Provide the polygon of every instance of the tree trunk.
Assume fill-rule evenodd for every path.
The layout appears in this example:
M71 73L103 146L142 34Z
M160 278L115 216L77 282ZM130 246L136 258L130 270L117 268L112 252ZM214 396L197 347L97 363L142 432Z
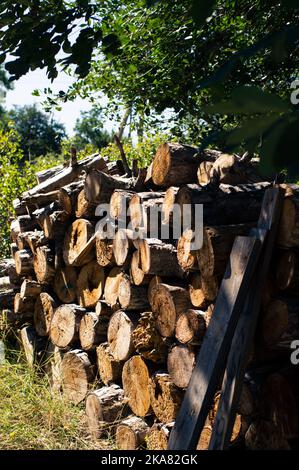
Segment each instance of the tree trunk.
M123 390L118 386L113 384L113 385L95 390L89 393L86 399L86 414L89 430L91 435L94 440L101 438L105 432L109 432L116 427L117 423L121 420L126 413L126 408Z
M162 423L166 424L175 420L177 414L181 405L183 398L183 391L181 390L172 383L169 374L163 373L158 372L152 376L150 383L150 389L151 405L157 419Z
M210 303L214 301L217 295L218 291L218 284L217 279L213 277L205 278L198 273L194 273L190 279L189 290L190 298L193 306L201 309L205 309Z
M168 355L167 364L168 371L171 379L174 384L178 387L183 389L187 388L195 365L196 358L194 350L195 349L188 345L179 344L172 347Z
M298 295L299 283L299 254L296 253L290 250L284 251L279 254L276 268L275 277L276 284L277 288L281 290L291 294Z
M108 239L102 239L98 236L96 239L96 251L97 261L100 266L105 267L112 267L116 265L113 247L113 241Z
M80 262L78 262L78 258L88 244L89 240L93 237L94 233L94 227L89 221L82 219L78 219L70 226L65 237L63 249L63 257L66 265L81 266L88 263L94 259L94 253L91 246L90 252L89 249L86 254Z
M34 273L34 269L33 264L34 263L33 256L31 252L27 250L20 250L22 251L17 251L15 254L15 265L16 273L20 276L29 276L33 274Z
M124 275L122 269L118 267L116 267L111 270L107 276L105 285L104 294L104 298L107 304L111 306L112 308L116 307L118 300L119 285L121 280Z
M155 451L156 450L160 450L164 451L167 450L168 446L168 442L172 428L173 428L174 423L169 423L171 424L164 425L160 423L155 423L150 429L149 434L147 440L147 449Z
M51 322L54 314L54 312L57 306L55 300L48 294L44 292L40 294L35 304L34 311L34 324L36 331L39 336L48 336L50 333Z
M175 335L178 341L183 344L187 344L197 345L201 343L203 339L206 332L207 326L206 315L204 311L190 309L185 312L182 312L179 316L176 325Z
M145 274L149 274L167 277L176 277L183 278L185 274L179 265L177 258L177 252L173 245L164 243L158 239L145 239L139 241L140 262L140 266Z
M124 361L128 359L133 353L134 349L132 338L132 334L137 325L138 317L139 317L137 313L125 312L119 310L113 314L110 320L108 330L108 341L110 350L115 360L120 361Z
M37 248L36 253L34 257L34 269L37 280L39 282L42 284L51 284L54 279L55 275L55 265L54 254L50 248L46 246L42 246L44 247Z
M82 189L79 194L77 199L76 212L76 217L79 218L90 219L94 219L97 205L92 202L89 202L86 197L85 191L86 190Z
M213 167L213 162L207 161L203 161L205 162L201 162L198 168L197 173L197 181L199 184L200 185L206 185L210 183L211 179L211 171Z
M109 203L113 192L117 189L129 190L134 188L134 181L132 178L116 177L111 176L104 173L100 171L94 170L88 174L86 179L84 188L86 199L91 202L96 204L105 203Z
M114 383L121 383L122 371L124 363L114 359L110 351L108 343L103 343L98 346L96 350L97 354L97 362L99 375L102 382L106 385L110 385Z
M77 283L78 296L79 302L82 307L90 308L95 307L98 301L101 297L104 289L105 281L105 273L103 268L96 261L92 261L81 268Z
M215 276L223 277L233 244L236 236L243 235L247 235L252 227L251 225L239 224L241 225L230 225L211 227L204 227L203 232L203 244L201 249L196 251L200 271L203 277L208 278Z
M147 366L140 356L134 356L124 364L122 375L122 379L125 396L128 400L128 404L135 415L141 417L145 417L149 413L151 409L149 388L150 380L149 372Z
M142 193L138 193L133 196L130 201L129 206L130 220L132 229L139 229L144 228L147 234L152 229L157 231L158 227L151 218L151 211L154 216L154 210L162 207L163 202L165 194L164 192L144 192ZM155 222L157 224L159 219L157 218Z
M174 205L176 202L177 194L179 190L179 187L173 186L172 186L166 190L162 206L162 223L166 225L172 226L173 224L173 215Z
M152 290L152 302L151 304L152 310L156 318L157 329L163 337L171 337L174 335L176 322L179 314L187 310L192 307L188 291L181 287L172 286L160 283L156 285Z
M156 321L154 316L152 312L146 312L141 314L136 327L132 335L133 342L134 348L144 359L149 360L155 363L165 363L166 361L168 349L166 342L159 333L156 328Z
M86 312L85 309L74 304L70 304L68 305L62 305L56 309L53 316L50 328L50 335L52 343L60 348L64 349L77 343L79 339L79 331L80 323L81 319Z
M60 267L56 272L54 282L54 291L57 296L62 303L66 304L75 302L77 298L77 273L76 269L70 266Z
M83 188L84 186L84 182L83 180L79 180L61 188L60 187L59 194L59 201L62 208L62 209L70 215L74 215L76 211L76 208L78 196L80 192Z
M23 317L21 318L32 319L33 317L34 311L35 299L31 297L23 298L21 298L21 294L17 293L15 296L14 301L14 313L18 315Z
M134 196L135 192L131 191L127 191L122 189L115 189L111 196L110 203L110 216L116 220L127 221L127 214L129 203L133 196Z
M36 365L42 364L44 359L47 346L47 341L43 338L39 338L36 334L35 330L30 326L24 326L20 331L20 339L23 350L24 351L26 360L29 367L32 368Z
M121 280L119 285L118 296L119 302L122 309L127 310L134 310L138 311L147 310L149 307L147 296L147 290L146 286L137 286L132 284L128 275L124 275Z
M159 146L153 161L152 174L152 178L155 185L166 187L171 186L176 184L180 185L188 183L195 183L196 179L197 169L200 161L194 157L197 152L197 149L193 147L176 143L166 143Z
M88 392L89 384L94 380L94 366L92 365L86 352L77 349L68 352L64 355L61 366L62 378L62 383L63 393L67 400L69 400L77 405L84 400Z
M136 286L147 285L152 277L152 276L144 273L140 266L140 254L139 250L137 250L133 253L132 257L131 262L130 274L133 284L138 285Z
M79 332L79 336L82 349L86 350L90 350L95 349L97 345L106 341L107 341L108 319L102 316L98 316L95 312L87 312L82 318L80 323Z
M198 250L192 250L191 245L194 241L194 232L190 229L186 229L178 241L177 250L177 256L179 264L183 271L198 271L198 265L197 254Z
M146 438L149 432L149 427L145 421L138 417L134 416L130 416L130 417L121 422L117 427L116 432L116 445L118 450L139 450L146 447Z

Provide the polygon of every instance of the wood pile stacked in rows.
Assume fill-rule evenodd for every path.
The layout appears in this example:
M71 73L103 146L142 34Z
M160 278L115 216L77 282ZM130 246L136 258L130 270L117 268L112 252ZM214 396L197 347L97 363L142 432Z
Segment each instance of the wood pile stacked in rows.
M119 449L166 449L169 435L190 379L198 351L208 327L217 294L235 237L248 232L258 219L264 192L271 185L257 174L256 165L245 156L241 158L210 150L200 153L193 147L169 143L160 146L150 167L129 178L124 173L121 164L106 162L98 154L68 167L53 169L38 174L38 185L24 194L14 205L17 217L11 224L12 259L0 262L0 307L3 311L2 316L17 329L29 365L40 364L48 375L53 393L61 392L77 405L85 400L87 423L95 440L113 431ZM291 340L299 337L299 255L296 251L299 247L299 188L294 186L288 189L280 227L276 254L264 297L256 341L243 389L232 437L232 444L249 448L288 448L298 436L297 390L293 371L286 367ZM190 204L190 222L178 240L147 237L150 226L149 212L151 207L162 207L162 215L159 221L159 234L167 227L171 232L175 228L174 203L182 209ZM106 239L94 228L101 217L96 217L96 207L102 203L109 203L116 230L123 214L122 205L130 210L125 215L130 225L117 231L115 238ZM203 204L203 247L192 251L195 225L194 204ZM198 444L199 449L207 449L219 398L217 394ZM145 222L145 239L135 239L132 232L141 228Z

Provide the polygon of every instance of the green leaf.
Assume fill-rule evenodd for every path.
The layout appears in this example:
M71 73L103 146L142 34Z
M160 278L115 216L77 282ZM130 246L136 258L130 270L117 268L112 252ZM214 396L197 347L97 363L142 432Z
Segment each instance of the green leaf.
M195 23L198 27L203 25L203 24L206 20L213 12L214 7L217 1L213 0L192 0L192 16Z

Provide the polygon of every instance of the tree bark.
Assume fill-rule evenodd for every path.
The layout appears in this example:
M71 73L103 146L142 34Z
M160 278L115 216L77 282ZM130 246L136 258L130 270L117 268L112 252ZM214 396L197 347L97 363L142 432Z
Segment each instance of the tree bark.
M116 445L118 450L139 450L146 447L146 438L149 432L149 427L145 421L135 416L131 416L124 420L117 426L116 433Z
M153 161L152 172L152 178L155 185L166 187L171 186L176 184L179 185L196 182L196 177L199 160L194 157L197 152L196 148L175 143L166 143L159 146Z
M20 283L19 275L16 272L16 263L14 259L7 259L3 258L5 259L0 260L0 273L1 277L4 277L8 276L9 278L11 283L15 285L19 285Z
M77 282L77 286L78 296L79 302L82 307L90 308L95 307L98 301L101 297L104 289L105 281L105 273L103 268L95 261L91 261L91 262L82 267Z
M16 315L23 317L21 318L32 319L33 317L34 311L35 299L31 297L23 298L21 298L21 294L17 292L14 298L14 311Z
M158 239L144 239L139 241L140 263L141 268L145 274L149 274L167 277L177 277L182 278L184 277L184 273L177 260L177 252L173 245L164 243Z
M22 276L29 276L33 274L34 273L34 269L33 265L34 261L33 256L31 252L27 250L21 250L16 252L15 257L15 267L17 275Z
M168 442L170 435L170 433L173 427L174 423L170 423L166 425L164 425L160 423L155 423L150 429L150 430L147 441L147 449L150 450L167 450L168 446Z
M37 248L36 253L34 257L34 269L37 280L39 282L42 284L51 284L54 279L55 273L55 263L54 254L50 248L46 246Z
M87 353L78 349L67 352L64 356L61 364L62 382L63 393L66 399L76 404L78 404L84 400L88 392L89 384L94 380L94 367L91 363Z
M79 339L79 331L80 323L81 319L86 312L84 308L74 304L69 304L67 305L62 305L56 309L52 318L50 329L50 335L52 343L60 348L64 349L77 343Z
M168 349L166 341L160 335L156 328L156 321L154 316L152 312L146 312L141 314L136 327L133 332L132 337L134 348L144 359L149 360L155 363L165 363L166 361Z
M113 312L113 311L110 306L105 303L105 302L101 300L96 304L95 311L98 316L100 316L109 318L112 316Z
M80 192L83 188L84 186L84 182L83 180L79 180L63 187L59 189L59 201L62 208L62 209L70 215L74 215L76 211L76 208L78 196Z
M137 325L138 317L138 313L124 312L120 310L113 314L110 320L108 330L108 341L110 350L115 360L121 361L125 361L133 354L134 348L132 338L132 334Z
M156 226L151 219L151 210L155 208L157 209L162 207L163 202L165 194L164 192L144 192L140 193L136 193L131 199L129 205L130 220L132 229L139 229L144 228L147 234L152 229L158 229L158 226ZM159 222L157 218L156 223Z
M125 396L128 400L128 404L135 415L141 417L145 417L149 413L151 409L149 388L150 380L149 372L147 366L140 356L134 356L124 364L122 375L122 379Z
M92 350L96 348L100 343L107 341L108 319L102 316L98 316L95 312L87 312L82 318L80 322L79 332L79 336L82 349L87 350Z
M129 190L134 188L134 179L130 178L118 177L114 177L100 171L94 170L88 174L86 179L84 188L86 199L90 202L96 204L105 203L109 203L111 197L114 191L117 189Z
M147 290L146 286L137 286L132 284L128 275L124 275L121 280L119 285L118 296L119 302L122 309L140 311L149 309L149 305L147 297Z
M102 382L106 385L110 385L114 383L121 384L122 370L124 362L118 361L114 359L110 351L108 343L103 343L98 346L96 350L97 354L97 362L99 375Z
M57 305L55 301L49 294L44 292L40 294L35 304L34 311L34 324L36 331L39 336L47 336L50 334L50 330L51 324L55 309L56 309Z
M173 346L168 355L167 364L167 368L171 379L174 384L178 387L183 389L187 388L195 365L196 358L194 348L188 345L179 344Z
M56 272L54 282L54 291L57 296L62 303L66 304L75 302L77 298L77 273L76 269L70 266L60 267Z
M183 398L183 391L174 385L171 380L169 374L163 373L158 372L153 375L150 382L150 389L151 405L154 413L157 418L161 423L166 424L175 420L177 414L181 405Z

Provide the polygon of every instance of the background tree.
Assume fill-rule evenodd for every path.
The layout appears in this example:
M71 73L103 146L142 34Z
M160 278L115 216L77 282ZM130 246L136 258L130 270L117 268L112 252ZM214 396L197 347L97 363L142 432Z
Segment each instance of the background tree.
M27 105L23 106L17 106L7 113L9 118L10 119L15 122L15 128L20 137L20 146L23 152L25 159L31 159L51 152L55 153L59 153L61 149L61 141L66 135L64 126L45 113L39 110L36 105Z
M13 89L13 85L9 78L8 74L2 66L0 66L0 122L5 114L5 110L4 105L6 93L9 90Z
M111 141L111 137L109 133L104 129L104 125L103 123L104 119L103 112L102 108L94 106L90 111L81 112L80 117L76 122L74 129L75 134L73 139L75 144L79 150L83 149L86 145L90 144L98 150L105 146Z

